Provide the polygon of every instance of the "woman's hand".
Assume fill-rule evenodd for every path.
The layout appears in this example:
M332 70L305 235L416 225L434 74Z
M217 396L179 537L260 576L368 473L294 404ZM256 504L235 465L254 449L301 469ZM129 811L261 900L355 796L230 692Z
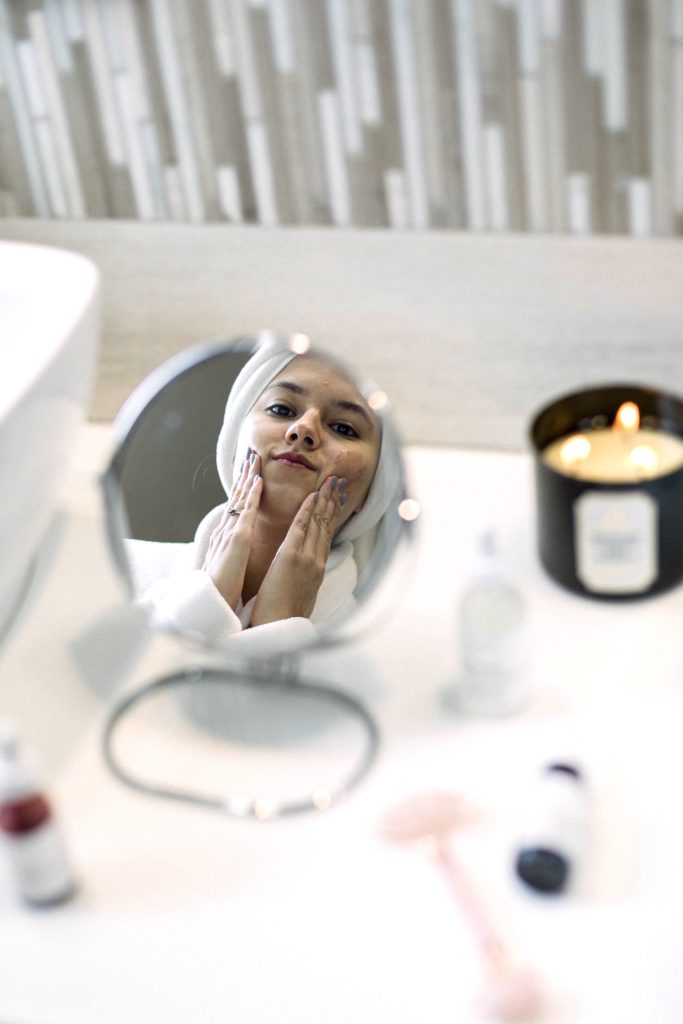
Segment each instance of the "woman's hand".
M344 489L346 481L331 477L325 481L320 490L308 496L297 514L264 579L255 601L251 622L255 626L292 617L310 617L325 573L325 567L346 499Z
M212 534L202 568L209 576L229 606L235 610L239 602L244 584L244 579L251 548L252 536L262 492L263 482L259 474L260 458L257 453L249 450L237 479L232 486L222 517Z

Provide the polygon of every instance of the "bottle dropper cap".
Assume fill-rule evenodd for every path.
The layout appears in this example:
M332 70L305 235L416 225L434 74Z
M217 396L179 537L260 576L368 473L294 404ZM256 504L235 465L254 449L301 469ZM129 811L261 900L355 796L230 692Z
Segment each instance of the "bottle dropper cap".
M0 758L6 761L15 761L18 753L18 743L17 730L14 722L8 718L4 718L0 720Z
M470 575L476 578L498 576L501 572L499 561L499 547L495 532L492 528L488 527L483 530L477 535L471 557Z
M9 718L2 718L0 722L0 799L12 799L34 789L37 782L37 764L36 759L31 750L26 748L20 739L17 727L14 721Z

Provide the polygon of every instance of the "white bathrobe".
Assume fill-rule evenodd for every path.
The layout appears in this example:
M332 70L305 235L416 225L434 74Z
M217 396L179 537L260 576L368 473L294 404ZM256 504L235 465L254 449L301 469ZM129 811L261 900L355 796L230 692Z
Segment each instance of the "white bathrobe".
M367 568L373 550L391 547L396 538L401 487L400 458L393 438L383 432L377 470L363 509L346 524L335 539L326 566L325 574L310 619L296 617L250 628L254 598L233 610L220 594L209 575L201 569L212 531L222 516L224 504L210 511L199 525L193 543L173 544L133 540L126 541L135 593L149 611L154 626L178 632L214 645L238 644L234 653L262 657L308 645L317 638L319 625L347 615L355 605L354 591ZM263 391L295 356L284 340L269 336L238 375L228 399L224 421L217 443L217 469L227 495L230 491L234 465L240 465L248 447L239 434L245 418Z

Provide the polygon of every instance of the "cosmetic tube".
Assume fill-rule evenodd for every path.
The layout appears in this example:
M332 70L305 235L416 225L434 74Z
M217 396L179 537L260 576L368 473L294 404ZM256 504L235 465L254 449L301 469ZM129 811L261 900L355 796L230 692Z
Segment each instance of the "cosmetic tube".
M537 892L545 894L559 894L565 891L572 883L584 851L587 837L587 804L584 781L581 771L571 763L553 763L545 767L528 807L528 818L515 854L515 873L524 884Z

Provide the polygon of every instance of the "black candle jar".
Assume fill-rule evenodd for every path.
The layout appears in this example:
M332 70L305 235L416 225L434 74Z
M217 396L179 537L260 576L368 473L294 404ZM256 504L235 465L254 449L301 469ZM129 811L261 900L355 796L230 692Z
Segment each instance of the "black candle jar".
M624 402L635 403L640 410L641 427L683 439L683 401L673 395L638 386L614 385L577 392L561 397L543 409L532 422L530 432L535 458L538 550L542 564L551 577L570 590L593 597L616 600L631 599L659 593L677 584L683 577L683 467L635 481L619 483L578 478L547 463L544 453L553 442L577 433L590 438L591 432L610 426Z

